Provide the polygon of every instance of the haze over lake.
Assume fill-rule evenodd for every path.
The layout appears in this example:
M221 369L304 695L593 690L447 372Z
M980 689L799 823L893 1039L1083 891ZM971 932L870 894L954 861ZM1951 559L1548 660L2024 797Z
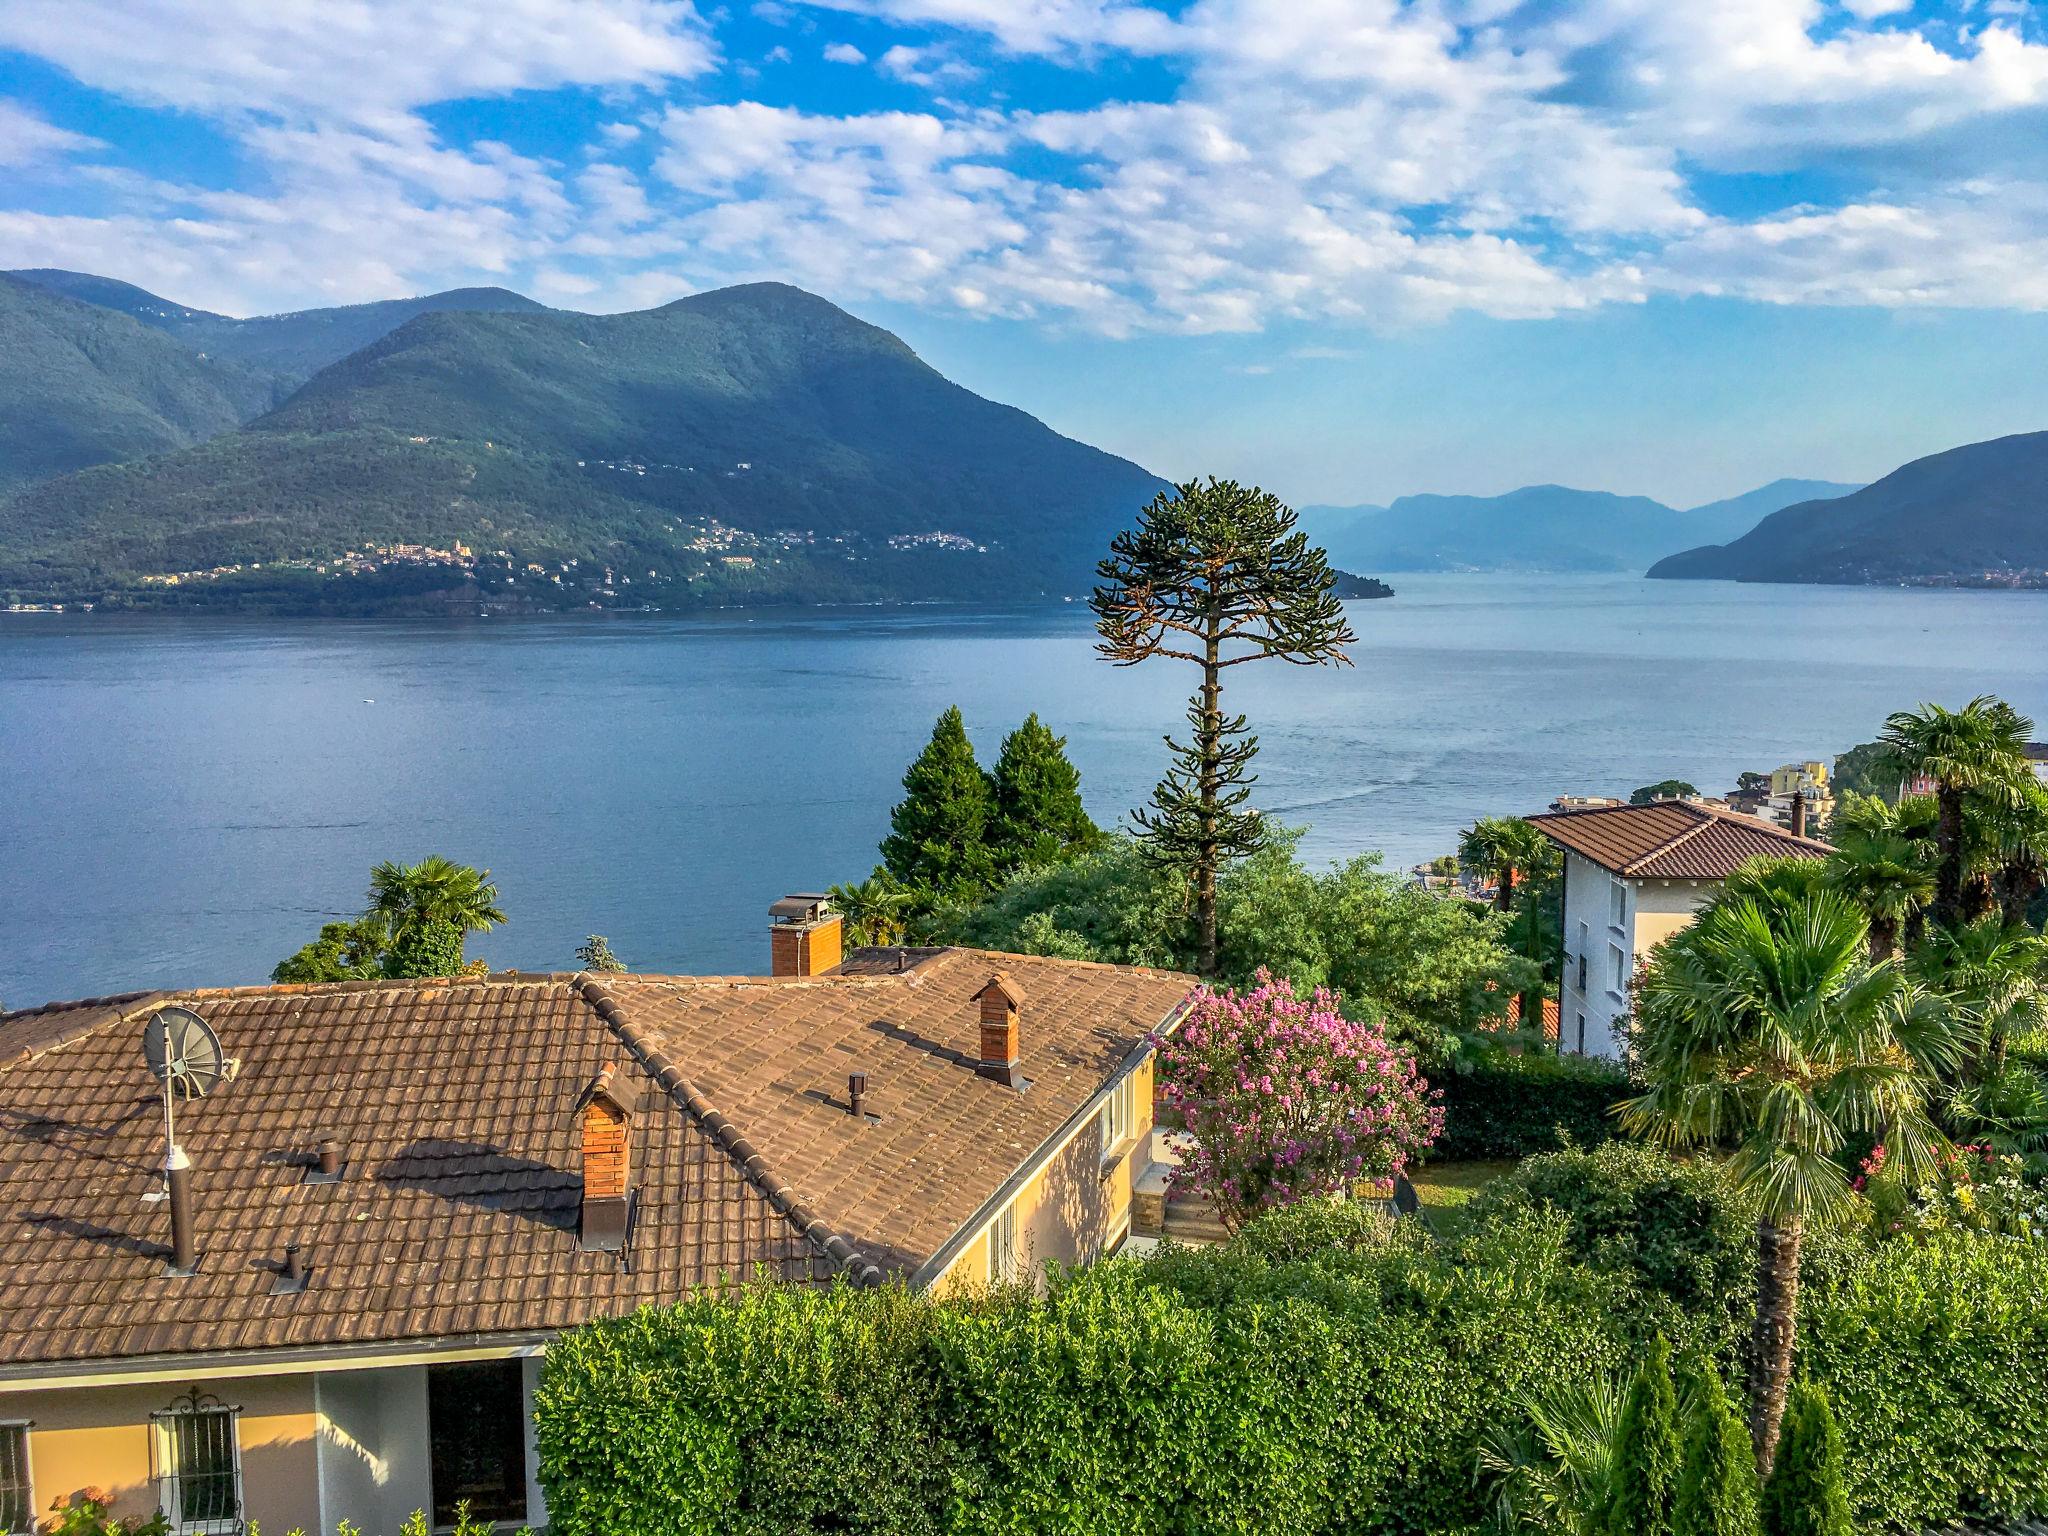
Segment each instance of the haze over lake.
M372 863L436 852L492 869L512 922L471 945L495 966L570 969L581 937L599 931L636 970L763 971L769 900L868 873L904 768L944 706L957 702L987 763L1003 734L1032 709L1069 738L1092 812L1107 825L1146 795L1164 763L1159 733L1177 725L1195 670L1165 662L1121 671L1094 658L1087 610L1080 603L986 614L935 609L423 623L0 614L0 998L8 1006L149 986L256 982L329 918L359 910ZM1888 709L1994 691L2036 717L2048 714L2048 598L2033 594L1655 583L1625 578L1405 576L1397 600L1352 604L1356 667L1328 671L1265 663L1231 673L1229 703L1250 713L1264 743L1257 803L1284 823L1305 826L1315 861L1380 849L1397 868L1446 850L1476 815L1537 810L1559 792L1616 793L1671 776L1718 793L1743 769L1832 754L1873 736Z

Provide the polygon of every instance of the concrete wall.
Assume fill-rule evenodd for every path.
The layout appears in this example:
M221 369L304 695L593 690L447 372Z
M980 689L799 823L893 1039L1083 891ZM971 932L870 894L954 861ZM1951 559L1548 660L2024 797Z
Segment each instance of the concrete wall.
M1570 852L1565 855L1564 902L1564 970L1560 990L1560 1050L1613 1058L1620 1053L1613 1029L1627 1002L1612 989L1610 944L1619 942L1626 948L1630 910L1625 899L1623 927L1613 923L1613 893L1618 885L1627 897L1627 885L1601 866ZM1585 987L1578 986L1581 954L1585 960Z
M281 1534L299 1525L312 1532L319 1523L317 1452L318 1421L312 1378L301 1376L235 1380L203 1379L171 1385L121 1386L0 1393L0 1420L31 1420L30 1451L36 1500L41 1512L89 1487L111 1494L116 1516L146 1519L157 1511L157 1493L150 1480L150 1415L186 1395L193 1387L241 1410L238 1425L246 1515Z
M408 1366L372 1370L325 1372L318 1378L318 1400L322 1415L319 1449L320 1500L324 1513L323 1529L329 1531L345 1517L371 1536L394 1536L413 1511L428 1508L431 1501L426 1367Z

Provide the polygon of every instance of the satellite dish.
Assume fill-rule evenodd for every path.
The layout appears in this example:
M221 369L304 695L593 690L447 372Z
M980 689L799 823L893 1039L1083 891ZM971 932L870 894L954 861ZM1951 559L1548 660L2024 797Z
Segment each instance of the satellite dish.
M215 1031L200 1015L181 1007L165 1007L152 1016L145 1028L144 1052L151 1073L164 1087L165 1097L189 1101L202 1098L226 1078L232 1077L234 1064L225 1056Z

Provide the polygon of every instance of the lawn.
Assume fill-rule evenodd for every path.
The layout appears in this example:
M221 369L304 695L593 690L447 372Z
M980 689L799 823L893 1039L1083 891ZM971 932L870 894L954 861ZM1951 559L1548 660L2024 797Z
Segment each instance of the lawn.
M1409 1176L1425 1209L1432 1211L1455 1209L1469 1202L1477 1192L1493 1179L1513 1170L1518 1165L1512 1158L1430 1163L1411 1171Z

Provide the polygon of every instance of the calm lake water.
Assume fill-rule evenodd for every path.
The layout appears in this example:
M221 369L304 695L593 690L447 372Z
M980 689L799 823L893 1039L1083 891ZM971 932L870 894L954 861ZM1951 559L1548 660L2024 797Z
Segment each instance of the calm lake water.
M636 969L711 972L765 969L768 902L868 872L904 767L945 705L958 702L988 762L1003 732L1032 709L1068 736L1092 811L1107 824L1149 791L1194 678L1173 663L1120 671L1093 659L1086 611L1079 604L1017 612L827 612L683 619L625 616L451 624L0 615L0 997L9 1007L142 986L255 982L330 917L358 910L371 864L437 852L493 870L512 921L472 946L495 965L566 969L583 934L601 931ZM1889 708L1997 691L2037 718L2048 714L2048 596L1745 586L1622 579L1405 576L1396 600L1354 604L1355 668L1242 667L1230 680L1229 703L1252 714L1264 744L1258 804L1308 833L1317 860L1377 849L1398 867L1445 850L1476 815L1539 809L1559 792L1620 792L1673 775L1721 791L1740 770L1833 753L1872 736Z

